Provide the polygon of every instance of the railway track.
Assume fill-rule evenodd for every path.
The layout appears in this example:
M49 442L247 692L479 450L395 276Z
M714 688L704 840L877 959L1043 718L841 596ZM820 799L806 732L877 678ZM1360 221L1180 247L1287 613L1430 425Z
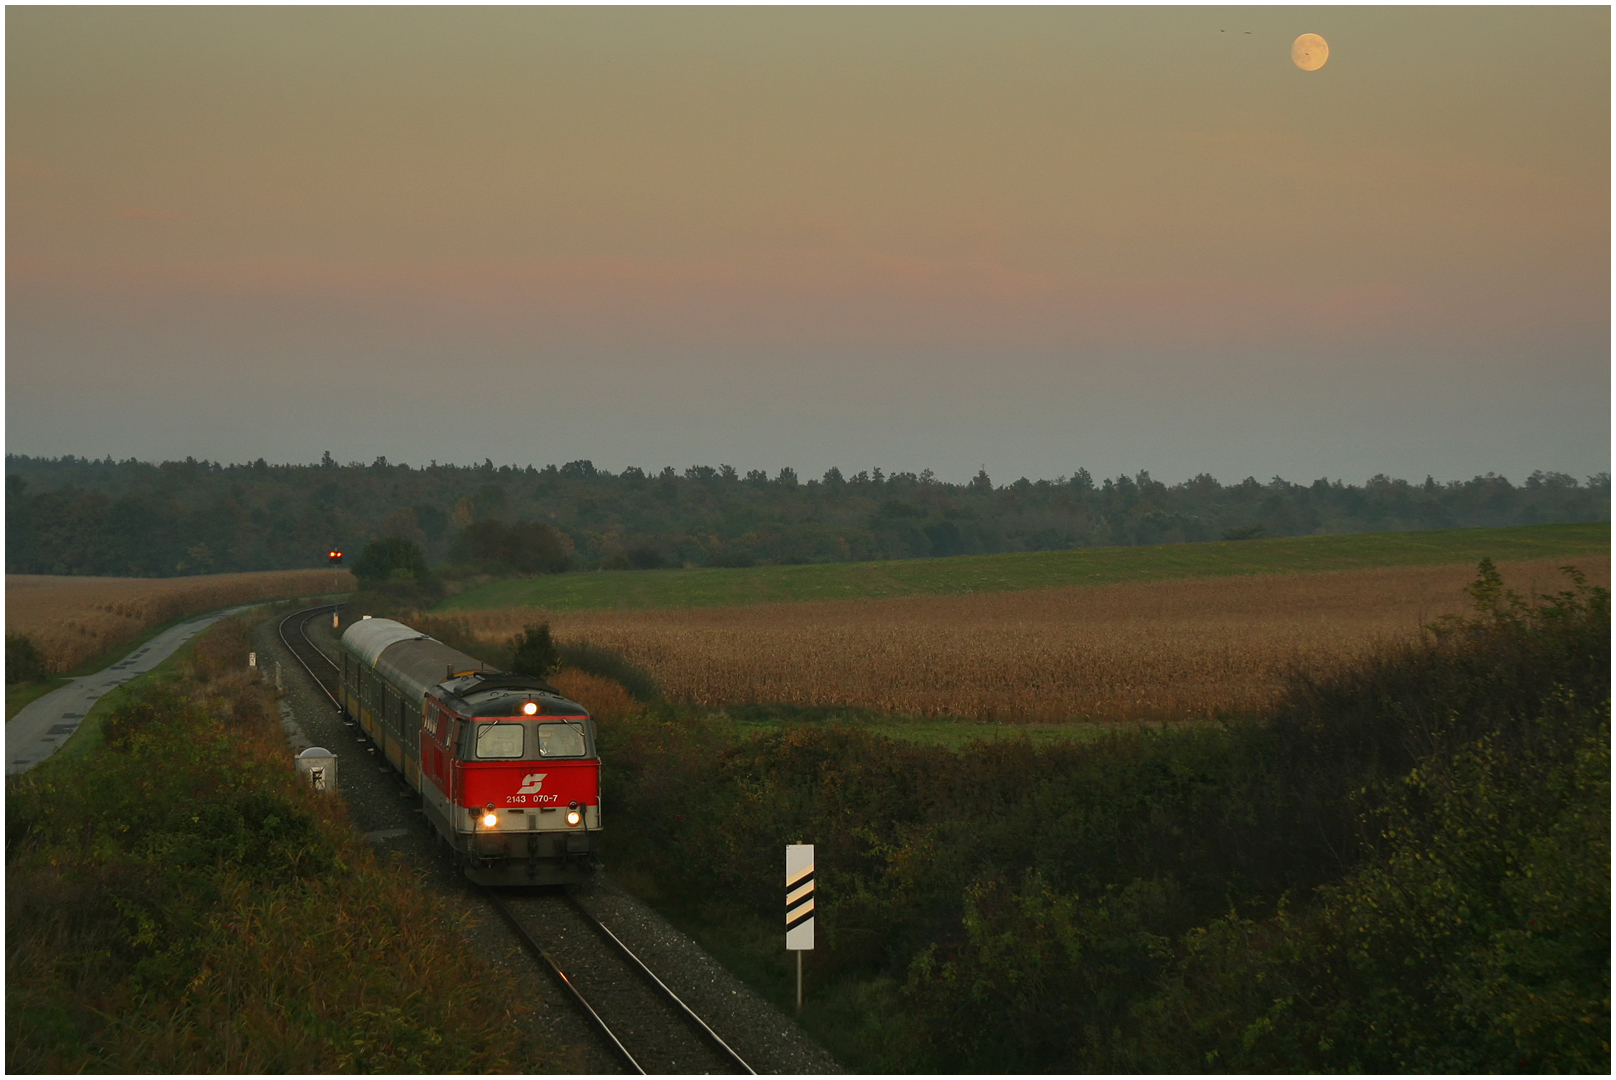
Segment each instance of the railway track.
M565 888L493 890L476 887L510 929L520 945L564 988L565 993L631 1073L756 1073L753 1069L612 932ZM340 716L341 708L332 691L338 667L311 639L307 630L315 619L336 611L336 604L293 612L277 625L277 637ZM363 744L363 734L344 718Z
M279 639L288 651L298 662L337 711L341 711L340 703L332 691L332 681L338 670L337 665L308 638L307 626L318 615L335 612L339 605L327 605L321 607L294 612L282 619L277 628ZM290 633L287 627L296 620L298 626Z
M485 888L483 894L530 954L542 963L602 1034L631 1071L644 1074L701 1073L754 1074L755 1070L663 982L652 970L566 888L511 890L502 895Z
M300 610L282 619L277 628L277 634L282 644L305 671L361 746L371 755L379 757L379 748L355 721L346 716L334 692L339 678L339 666L308 636L308 627L316 618L336 611L341 605L327 605L317 608ZM394 769L384 763L381 770L398 780L398 795L416 798L416 792L408 786Z

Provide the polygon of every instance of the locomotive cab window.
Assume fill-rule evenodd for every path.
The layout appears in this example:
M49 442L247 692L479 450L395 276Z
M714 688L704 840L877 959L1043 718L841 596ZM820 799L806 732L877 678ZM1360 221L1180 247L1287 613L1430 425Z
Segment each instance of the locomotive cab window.
M475 737L476 755L480 759L518 759L524 756L523 724L517 723L478 723Z
M536 726L538 741L538 753L540 757L582 757L586 751L586 745L584 733L581 727L570 723L543 723Z

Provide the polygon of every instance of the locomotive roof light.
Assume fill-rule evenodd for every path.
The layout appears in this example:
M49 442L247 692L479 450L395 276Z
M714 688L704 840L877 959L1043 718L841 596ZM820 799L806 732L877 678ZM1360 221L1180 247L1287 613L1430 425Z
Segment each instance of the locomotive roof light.
M581 816L578 810L574 809L569 811L566 817L566 821L569 826L577 826L581 820Z
M530 716L536 715L538 711L538 705L532 701L526 701L522 707L522 711L525 715Z

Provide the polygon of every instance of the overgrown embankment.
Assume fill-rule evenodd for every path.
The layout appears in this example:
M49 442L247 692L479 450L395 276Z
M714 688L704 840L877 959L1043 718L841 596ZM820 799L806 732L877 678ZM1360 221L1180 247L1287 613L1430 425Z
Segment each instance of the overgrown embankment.
M74 760L51 760L7 785L7 1072L441 1072L534 1071L560 1066L557 1049L534 1042L521 1020L536 1001L534 992L466 950L460 930L464 916L397 866L383 866L353 829L340 800L317 795L296 782L269 694L241 670L250 621L229 619L197 640L175 676L149 686L107 718L102 745Z
M838 1056L867 1071L1609 1071L1609 593L1580 583L1529 603L1507 594L1487 561L1470 591L1475 611L1366 662L1294 680L1283 703L1264 717L1190 729L1122 734L1081 744L977 743L959 752L895 743L854 727L788 727L743 740L725 719L657 704L602 725L612 829L606 859L779 1001L790 995L788 959L781 946L781 845L816 843L820 946L809 958L809 1025Z

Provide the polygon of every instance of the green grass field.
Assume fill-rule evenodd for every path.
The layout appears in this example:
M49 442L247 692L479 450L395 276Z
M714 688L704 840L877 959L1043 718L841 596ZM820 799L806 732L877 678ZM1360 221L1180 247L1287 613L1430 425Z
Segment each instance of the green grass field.
M1610 523L1578 523L1499 528L1320 536L1130 548L1106 548L929 559L778 566L572 573L501 581L469 589L440 605L439 611L483 610L528 606L560 611L748 605L763 603L1010 591L1186 578L1474 562L1486 556L1498 561L1607 554L1610 547Z
M1037 744L1073 741L1090 741L1101 738L1115 730L1115 725L1085 722L1054 724L1028 724L982 723L918 718L878 720L849 719L844 723L896 741L935 746L958 752L972 742L1008 739L1024 740ZM787 721L732 721L733 728L742 737L789 725ZM1141 730L1143 725L1130 725L1130 730Z

